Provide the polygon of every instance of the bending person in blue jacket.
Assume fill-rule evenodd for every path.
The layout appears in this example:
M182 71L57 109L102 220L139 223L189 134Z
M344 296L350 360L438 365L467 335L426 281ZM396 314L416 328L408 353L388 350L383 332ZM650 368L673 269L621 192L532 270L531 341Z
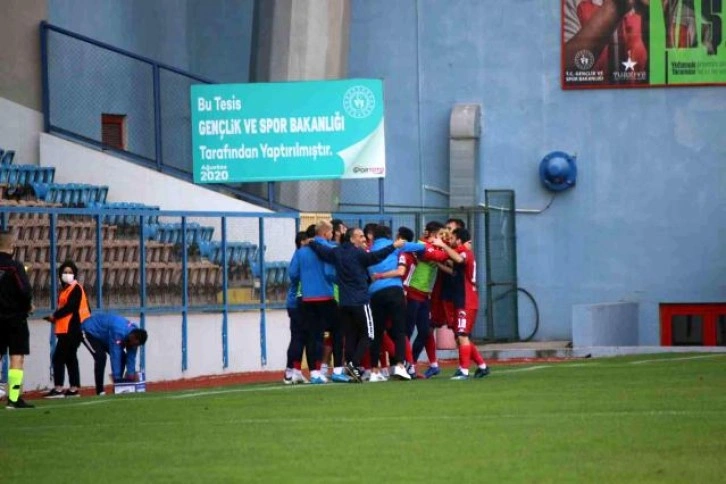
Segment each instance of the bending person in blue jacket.
M93 356L96 394L100 395L104 394L104 376L106 361L106 354L110 354L112 373L114 383L125 381L135 381L136 375L136 357L138 347L146 343L148 336L146 330L140 328L120 315L112 313L95 313L85 320L81 326L83 337L83 342Z
M367 267L383 260L398 248L404 246L404 241L400 240L375 252L366 252L366 237L360 228L348 229L342 244L336 247L330 247L315 240L309 242L308 246L320 259L333 265L336 270L336 277L339 288L339 310L345 333L346 370L355 382L361 382L360 362L364 354L368 349L369 342L374 336L374 327L369 302Z

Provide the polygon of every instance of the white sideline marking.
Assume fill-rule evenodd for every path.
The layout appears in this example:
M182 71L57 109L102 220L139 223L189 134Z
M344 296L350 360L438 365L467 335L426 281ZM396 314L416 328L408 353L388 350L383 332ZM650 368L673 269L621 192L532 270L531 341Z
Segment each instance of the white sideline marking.
M312 387L343 386L330 384L322 385L284 385L273 384L273 385L237 388L220 390L198 391L188 391L182 394L172 394L158 393L151 396L147 396L137 399L129 399L124 396L114 398L98 397L92 400L70 403L57 403L42 406L42 409L61 409L84 406L123 402L127 402L132 400L137 402L161 400L171 400L202 397L225 394L273 391L291 391L291 387ZM147 393L138 395L149 395Z
M539 365L530 367L513 369L492 371L490 376L500 374L513 373L533 371L552 367L554 365Z
M307 384L303 385L286 385L275 383L264 385L207 391L201 390L189 390L180 394L156 394L138 399L132 399L136 401L173 400L239 393L251 393L271 391L301 391L296 389L303 388L350 387L350 385L345 385L329 383L324 385ZM605 366L595 361L579 363L559 363L511 369L494 370L487 378L494 376L533 371L550 368L577 368L597 366L604 368L609 367L613 368L626 366L622 364L609 365ZM97 397L97 399L71 403L61 403L42 405L41 409L61 409L104 404L131 401L125 397L113 398ZM631 361L627 365L701 359L706 358L725 357L726 353L713 354L674 358L666 358Z
M326 418L326 422L334 424L361 424L414 422L421 421L435 422L440 421L486 421L507 419L518 420L552 418L569 419L635 417L671 418L675 416L686 417L710 418L726 415L726 410L653 410L631 411L622 411L594 412L553 412L517 414L433 415L424 416L398 415L387 415ZM311 424L318 425L319 417L316 415L308 417L287 417L282 416L271 418L235 418L218 421L215 425L243 424L248 425L268 425L275 424L285 426L292 424ZM56 425L35 425L24 427L18 427L17 430L24 431L53 430L74 427L78 424L64 423ZM155 427L178 426L179 422L175 420L165 421L158 419L142 423L146 428ZM106 427L113 428L119 427L117 422L95 422L94 428Z
M274 386L247 388L239 388L219 390L203 391L199 391L177 395L167 396L166 399L174 399L195 398L201 396L219 395L224 394L247 392L270 391L288 391L292 387L323 387L334 386L333 384L317 385L312 384L286 385L276 385Z
M628 363L633 365L640 364L667 362L699 359L721 357L726 356L726 355L722 354L710 354L708 355L703 355L687 357L671 358L650 359L646 360L641 360L635 361Z

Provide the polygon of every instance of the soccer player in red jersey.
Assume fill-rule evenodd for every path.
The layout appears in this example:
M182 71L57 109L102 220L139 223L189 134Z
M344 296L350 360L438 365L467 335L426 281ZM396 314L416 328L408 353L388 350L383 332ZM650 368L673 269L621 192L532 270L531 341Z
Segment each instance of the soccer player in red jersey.
M440 222L431 221L426 225L423 238L420 242L425 243L425 250L416 253L417 261L415 268L410 271L403 284L406 288L407 308L407 330L410 339L415 328L417 335L413 342L413 351L414 361L418 360L421 353L425 347L432 367L436 360L435 345L431 325L431 293L436 279L438 268L437 263L443 263L450 259L460 264L461 260L459 254L438 238L438 231L444 227ZM438 241L434 246L433 241Z
M469 378L469 368L472 358L477 365L477 369L474 375L475 378L481 378L489 374L489 369L476 347L470 340L470 335L476 320L479 304L479 298L476 283L476 260L473 252L467 245L471 238L467 229L458 228L453 231L452 246L460 256L461 261L456 263L453 275L454 281L453 287L454 291L453 298L456 316L456 321L453 329L456 335L459 352L459 367L451 379L464 380ZM440 242L435 242L438 246Z

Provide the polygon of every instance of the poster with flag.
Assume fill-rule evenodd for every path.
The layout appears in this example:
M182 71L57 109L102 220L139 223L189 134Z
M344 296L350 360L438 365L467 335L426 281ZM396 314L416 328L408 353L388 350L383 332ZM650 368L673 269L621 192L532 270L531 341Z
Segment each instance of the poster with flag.
M562 36L561 80L563 89L608 88L624 88L662 86L726 85L726 46L723 35L724 0L562 0Z

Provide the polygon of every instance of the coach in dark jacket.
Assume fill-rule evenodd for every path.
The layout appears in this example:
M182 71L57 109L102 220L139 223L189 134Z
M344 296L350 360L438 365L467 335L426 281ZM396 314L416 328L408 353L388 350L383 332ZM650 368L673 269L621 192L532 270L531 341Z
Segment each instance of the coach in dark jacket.
M366 237L360 228L348 229L342 244L336 247L328 247L314 241L309 242L309 246L321 259L335 266L337 283L339 287L339 310L345 333L346 354L348 359L346 368L353 381L361 382L360 361L368 347L369 341L374 337L373 324L369 302L367 267L383 260L396 249L405 245L403 240L397 241L393 244L374 252L365 252Z

